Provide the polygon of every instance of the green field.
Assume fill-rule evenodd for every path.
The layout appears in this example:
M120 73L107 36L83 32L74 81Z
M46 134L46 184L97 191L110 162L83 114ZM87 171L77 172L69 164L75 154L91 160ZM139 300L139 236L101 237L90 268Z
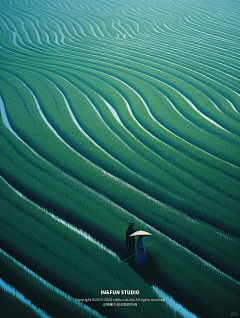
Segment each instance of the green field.
M53 317L57 318L94 317L123 318L127 317L180 318L223 318L240 313L240 62L240 1L186 0L180 1L162 0L0 0L0 271L0 297L1 317ZM144 238L144 245L151 244L147 249L147 264L142 267L131 267L126 261L125 231L132 220L136 223L136 229L150 232L153 236ZM102 295L101 290L125 291L138 290L139 294Z

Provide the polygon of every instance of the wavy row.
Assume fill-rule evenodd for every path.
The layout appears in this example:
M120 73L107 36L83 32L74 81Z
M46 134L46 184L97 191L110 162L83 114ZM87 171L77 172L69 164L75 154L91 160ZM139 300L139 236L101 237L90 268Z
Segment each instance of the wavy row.
M53 218L44 220L49 235L58 241L57 234L66 248L71 240L71 248L75 250L72 227L56 230L55 221L70 222L75 229L82 229L104 244L111 253L125 259L121 233L112 231L116 221L123 234L125 224L132 220L156 236L155 244L163 247L161 252L156 246L147 254L151 275L139 271L139 278L133 277L141 285L145 279L149 286L157 284L198 316L226 316L237 299L240 275L238 257L240 230L240 183L240 128L239 49L238 2L220 1L217 6L212 0L193 1L112 1L100 0L76 1L0 0L0 71L1 147L0 175L10 187L2 196L4 208L30 223L35 225L38 232L44 231L41 222L28 217L33 211L42 216L41 206L52 213ZM68 262L60 248L47 248L27 226L25 234L17 222L2 215L2 239L6 252L49 280L51 269L47 268L45 274L29 251L19 246L19 251L5 235L8 228L14 238L25 243L32 236L33 246L43 258L49 253L52 264L65 262L68 269L73 268L75 277L85 283L85 277L80 275L81 270L90 282L82 289L74 285L74 278L66 285L63 278L57 287L65 289L67 294L92 290L95 282L86 268L75 269L75 256ZM100 253L86 252L89 241L82 250L85 264L92 264L101 258ZM121 274L112 273L107 276L110 281L115 276L120 285L126 278L121 268ZM106 315L105 309L89 304L100 313ZM153 314L158 307L151 309L146 306L146 313ZM10 277L6 268L6 283L10 284ZM212 289L215 285L220 286L215 295ZM26 197L35 207L30 207L26 202ZM49 230L53 221L54 230ZM35 304L41 309L43 304ZM58 285L57 277L53 284ZM14 197L13 192L21 195Z

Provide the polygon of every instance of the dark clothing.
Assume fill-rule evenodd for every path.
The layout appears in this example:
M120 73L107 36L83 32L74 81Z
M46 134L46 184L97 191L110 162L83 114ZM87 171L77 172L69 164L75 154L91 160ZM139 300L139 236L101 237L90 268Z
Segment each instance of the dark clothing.
M134 235L133 237L130 237L130 235L136 232L135 231L133 228L129 227L126 232L126 246L131 245L135 245L135 239Z
M128 248L128 257L132 255L133 255L134 258L135 250L135 245L129 245ZM131 257L130 259L132 259Z
M144 246L142 241L143 240L139 238L137 242L137 253L135 257L135 261L136 263L140 263L141 264L146 263L146 252L144 248Z
M129 256L135 253L135 237L128 237L136 231L131 227L129 227L126 232L126 245L128 248L128 256Z

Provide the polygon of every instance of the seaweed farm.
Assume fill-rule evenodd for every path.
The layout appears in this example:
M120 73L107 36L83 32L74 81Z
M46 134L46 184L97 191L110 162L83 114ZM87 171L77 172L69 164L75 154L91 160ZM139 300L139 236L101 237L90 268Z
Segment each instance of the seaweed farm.
M240 1L185 0L0 0L0 266L0 298L1 318L43 317L66 318L92 317L123 318L149 317L154 318L223 318L240 315L240 54ZM153 236L142 238L146 248L147 263L142 266L132 266L126 261L127 255L125 235L129 222L135 222L135 229L149 232Z

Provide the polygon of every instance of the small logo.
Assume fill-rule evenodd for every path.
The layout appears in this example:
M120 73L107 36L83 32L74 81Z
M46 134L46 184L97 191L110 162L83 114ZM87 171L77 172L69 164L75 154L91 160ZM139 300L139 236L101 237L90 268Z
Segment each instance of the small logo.
M231 312L230 315L232 317L238 317L238 312Z

